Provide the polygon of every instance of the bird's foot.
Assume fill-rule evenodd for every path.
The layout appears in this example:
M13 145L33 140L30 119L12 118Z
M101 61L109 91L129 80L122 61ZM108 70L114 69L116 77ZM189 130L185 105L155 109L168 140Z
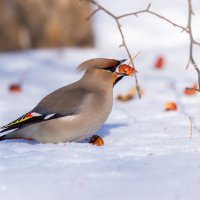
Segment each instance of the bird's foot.
M104 141L103 140L100 136L96 135L94 135L89 139L89 143L95 145L99 146L103 146L104 145Z

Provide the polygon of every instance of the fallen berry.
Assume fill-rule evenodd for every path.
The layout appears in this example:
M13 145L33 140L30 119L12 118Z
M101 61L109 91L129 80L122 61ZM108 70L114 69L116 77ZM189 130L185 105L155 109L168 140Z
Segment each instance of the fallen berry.
M189 96L190 95L195 95L196 93L197 85L195 84L190 88L185 88L184 90L184 94Z
M9 87L9 91L13 93L21 93L22 91L22 89L20 85L18 84L11 84Z
M89 141L89 143L94 144L92 145L103 146L104 145L104 141L103 140L100 136L96 135L95 135L91 137Z
M169 103L166 103L165 107L165 111L176 111L177 109L177 107L176 103L172 102L167 102Z
M161 56L159 56L156 60L155 64L154 65L155 68L158 69L162 69L164 66L164 58Z

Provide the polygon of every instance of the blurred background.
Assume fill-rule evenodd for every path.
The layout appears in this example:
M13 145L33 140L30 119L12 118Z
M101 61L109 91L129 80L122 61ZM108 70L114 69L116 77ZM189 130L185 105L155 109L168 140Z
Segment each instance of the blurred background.
M19 0L0 0L0 51L6 51L21 50L35 48L50 48L64 46L74 46L79 47L88 46L92 47L94 43L93 38L92 25L90 21L86 22L85 19L90 13L90 4L84 4L80 5L79 1L75 0L25 0L27 1Z
M85 20L94 8L94 7L87 3L81 2L77 0L0 0L0 51L13 51L36 48L76 47L98 47L102 49L113 48L117 48L121 42L121 39L115 23L111 18L101 11L94 16L90 21ZM128 17L121 20L126 39L131 49L136 50L137 46L144 50L154 47L155 48L176 46L188 43L187 37L186 33L180 34L180 29L174 27L158 18L145 12L137 17L133 16ZM135 11L142 10L150 3L152 4L151 9L156 12L183 26L187 26L187 0L178 0L171 2L164 0L162 2L157 0L118 0L117 2L112 0L101 0L99 3L112 12L117 15ZM198 20L200 16L200 4L198 0L194 0L193 5L195 16L193 23L193 31L195 36L199 36Z
M130 100L122 103L118 98L114 100L113 110L106 123L98 132L104 135L105 146L101 148L82 143L34 145L25 141L4 141L0 143L0 200L67 199L114 199L118 200L127 199L133 199L142 200L146 199L161 200L199 200L199 189L200 177L199 173L200 139L200 112L199 107L200 97L199 93L187 94L184 89L197 83L197 74L191 65L186 72L185 68L188 61L189 49L189 35L161 19L147 13L136 16L131 16L120 20L126 42L132 56L141 51L140 55L135 59L139 84L143 92L141 101L135 91ZM119 31L114 20L101 11L95 14L89 21L85 20L96 7L92 5L75 0L0 0L0 127L14 120L33 109L43 97L55 90L78 80L82 75L75 72L76 67L85 60L97 57L128 59L127 53L123 47L119 48L122 42ZM151 3L151 10L164 16L178 24L187 27L188 9L187 0L97 0L100 4L116 15L143 10ZM192 0L194 13L192 25L193 33L196 40L200 42L200 0ZM133 77L127 77L114 87L114 97L126 95L130 89L134 89L135 81ZM193 127L193 136L189 138L189 115L192 119ZM195 60L199 62L199 47L194 47ZM173 111L165 112L168 103L173 103L175 109Z

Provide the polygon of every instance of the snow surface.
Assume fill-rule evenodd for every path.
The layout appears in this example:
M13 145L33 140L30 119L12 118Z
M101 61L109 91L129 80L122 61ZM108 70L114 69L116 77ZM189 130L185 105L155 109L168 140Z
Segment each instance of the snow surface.
M138 51L142 50L135 63L139 72L138 76L140 84L145 93L141 101L137 98L124 104L115 100L112 113L106 123L97 133L103 137L106 146L98 147L86 143L42 144L21 140L0 141L0 200L39 200L76 199L157 200L200 200L200 94L190 97L183 95L183 89L196 82L196 74L192 67L185 71L185 66L187 62L188 48L187 36L168 25L155 24L158 19L147 17L149 26L142 26L137 20L145 20L145 16L134 20L137 25L133 30L129 19L124 25L130 47L134 54ZM75 73L75 68L82 62L90 58L99 57L114 57L120 59L127 57L122 48L116 48L120 43L120 38L115 26L110 25L114 22L102 20L100 12L94 20L96 21L95 29L97 44L97 49L72 49L42 50L14 53L0 53L0 126L5 125L33 108L44 96L56 89L72 82L80 78L81 74ZM161 2L152 0L154 10L158 9L165 14L184 22L185 5L179 0L173 1L173 7L166 0ZM109 8L113 8L113 12L120 10L123 14L128 8L130 11L145 7L148 2L144 0L131 2L119 0L120 8L105 0L101 2ZM125 93L135 83L133 78L125 78L114 89L115 95ZM27 73L23 86L23 92L19 94L11 94L8 90L9 85L19 81L23 73ZM166 62L165 68L159 71L153 68L154 60L160 54L164 55ZM175 112L164 112L164 106L167 101L176 101L179 110ZM192 119L193 125L193 137L189 140L189 115ZM152 26L163 26L157 28L160 34L155 35ZM199 1L194 1L197 11L200 7ZM105 29L111 34L105 35ZM175 8L182 10L178 13Z

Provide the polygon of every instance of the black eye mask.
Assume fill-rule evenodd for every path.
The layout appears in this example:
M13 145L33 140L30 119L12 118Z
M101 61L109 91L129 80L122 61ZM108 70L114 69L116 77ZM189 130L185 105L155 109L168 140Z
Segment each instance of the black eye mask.
M127 60L125 59L121 60L120 60L117 66L107 67L102 69L112 72L115 72L116 70L119 66L121 64Z
M113 66L115 67L109 67L103 69L106 70L107 70L111 72L115 72L118 66Z

